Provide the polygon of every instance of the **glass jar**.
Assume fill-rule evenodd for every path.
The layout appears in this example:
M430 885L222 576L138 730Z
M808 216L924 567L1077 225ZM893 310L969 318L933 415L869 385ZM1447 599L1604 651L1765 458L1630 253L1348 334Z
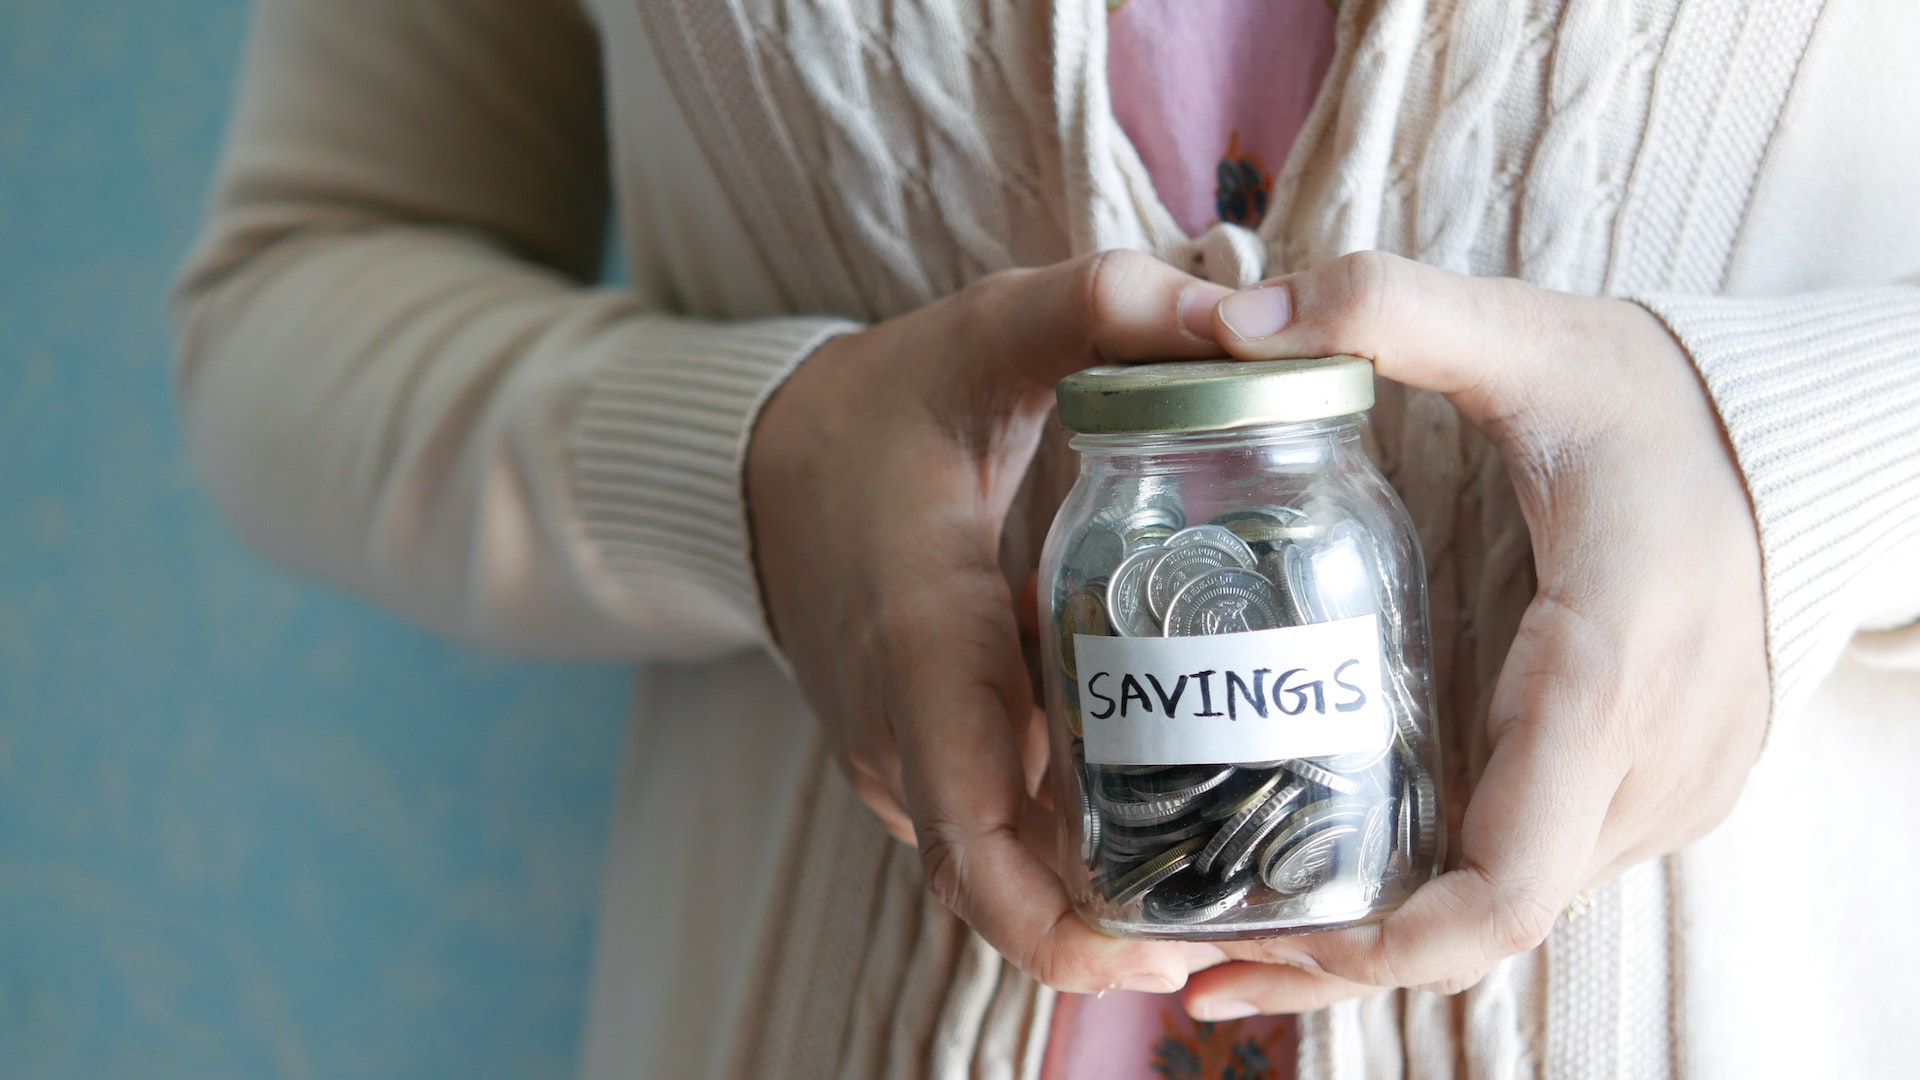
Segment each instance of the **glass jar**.
M1078 480L1053 522L1040 567L1044 667L1065 880L1084 919L1110 934L1185 939L1261 937L1331 928L1379 919L1435 873L1443 854L1423 561L1406 509L1360 445L1365 412L1373 403L1373 368L1362 358L1163 364L1093 368L1068 377L1058 388L1059 413L1081 458Z

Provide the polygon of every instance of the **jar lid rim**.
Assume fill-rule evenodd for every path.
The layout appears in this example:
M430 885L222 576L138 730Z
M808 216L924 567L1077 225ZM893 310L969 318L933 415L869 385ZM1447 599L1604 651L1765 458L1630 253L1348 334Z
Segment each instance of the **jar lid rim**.
M1264 424L1310 421L1365 412L1374 402L1372 362L1356 356L1338 355L1329 357L1256 361L1179 361L1093 367L1066 376L1056 388L1060 419L1067 428L1086 434L1171 433L1213 431Z

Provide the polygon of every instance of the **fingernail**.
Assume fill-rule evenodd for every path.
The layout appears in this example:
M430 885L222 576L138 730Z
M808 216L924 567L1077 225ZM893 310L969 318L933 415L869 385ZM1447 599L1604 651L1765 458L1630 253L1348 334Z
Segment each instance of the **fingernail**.
M1178 321L1182 329L1188 336L1211 343L1214 339L1212 320L1214 308L1222 299L1231 295L1233 290L1225 286L1205 281L1196 281L1185 288L1180 295L1178 303Z
M1268 962L1282 964L1316 972L1322 970L1316 959L1305 952L1276 941L1270 941L1263 944L1262 958Z
M1177 981L1165 973L1153 972L1128 974L1119 981L1118 989L1145 993L1164 994L1175 992L1183 985L1184 980Z
M1178 943L1190 971L1197 971L1226 962L1228 958L1222 949L1211 944L1190 942Z
M1221 321L1241 340L1254 340L1269 336L1284 328L1291 318L1290 291L1281 286L1261 286L1235 292L1219 302L1218 309Z
M1259 1014L1259 1009L1251 1003L1234 1000L1205 1000L1196 1002L1190 1007L1190 1014L1194 1019L1206 1022L1221 1022L1242 1019Z

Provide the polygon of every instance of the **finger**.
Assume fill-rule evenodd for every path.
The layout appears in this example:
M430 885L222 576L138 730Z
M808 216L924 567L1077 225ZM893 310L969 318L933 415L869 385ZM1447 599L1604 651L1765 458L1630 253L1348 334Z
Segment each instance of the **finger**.
M1610 808L1626 770L1623 754L1602 733L1607 697L1591 681L1594 673L1611 670L1602 660L1609 647L1546 597L1531 605L1506 663L1492 707L1493 747L1488 765L1468 805L1461 832L1459 867L1421 886L1398 910L1376 925L1269 944L1266 955L1276 960L1308 963L1346 979L1383 986L1435 986L1451 992L1471 985L1501 959L1539 945L1568 901L1584 884Z
M1225 353L1213 336L1212 308L1232 290L1188 274L1139 251L1112 250L1033 271L1016 271L1000 280L981 297L993 310L971 310L963 317L998 330L999 356L1019 375L1050 385L1071 372L1103 363L1224 357Z
M1625 305L1575 299L1510 279L1473 278L1382 253L1362 251L1296 274L1264 282L1221 300L1216 312L1216 337L1232 355L1244 359L1353 354L1373 360L1380 376L1446 395L1473 423L1484 428L1539 409L1543 393L1586 397L1583 371L1557 370L1555 379L1541 379L1541 370L1575 342L1587 345L1621 338L1627 331ZM1616 395L1592 395L1585 411Z
M890 836L909 846L917 846L917 838L910 818L904 808L903 798L866 768L848 763L843 759L843 772L855 793L876 816Z
M1233 962L1207 968L1193 974L1181 996L1186 1009L1197 1020L1214 1022L1238 1019L1254 1015L1296 1014L1322 1008L1339 1001L1380 992L1379 987L1342 979L1336 976L1281 964Z
M1114 987L1170 993L1184 983L1187 968L1174 944L1123 941L1097 934L1078 918L1057 875L1023 843L1021 825L1029 804L1014 716L1024 720L1032 706L1007 589L987 550L944 552L952 569L931 585L908 581L889 591L891 615L882 629L885 706L898 734L904 777L930 890L1021 969L1057 989L1090 993Z

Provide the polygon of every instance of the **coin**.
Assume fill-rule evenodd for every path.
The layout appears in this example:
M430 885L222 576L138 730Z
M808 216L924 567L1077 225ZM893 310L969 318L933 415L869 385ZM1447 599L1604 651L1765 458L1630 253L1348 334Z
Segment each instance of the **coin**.
M1261 555L1256 564L1256 570L1274 586L1274 593L1279 601L1285 625L1299 625L1307 621L1292 592L1286 568L1287 552L1295 547L1291 544L1282 544Z
M1256 560L1252 551L1242 539L1230 530L1222 526L1213 524L1203 524L1182 529L1170 536L1165 542L1165 547L1174 548L1196 543L1208 543L1234 552L1243 566L1253 566Z
M1289 775L1277 768L1262 770L1238 767L1234 779L1219 789L1209 806L1201 812L1207 820L1223 820L1228 819L1263 802Z
M1283 762L1283 767L1299 777L1345 795L1353 795L1360 790L1359 784L1307 759L1293 759Z
M1324 768L1348 777L1367 772L1384 759L1392 748L1393 744L1390 739L1377 748L1338 755L1319 757L1313 759L1315 763Z
M1121 636L1132 637L1160 636L1159 621L1148 605L1146 594L1146 577L1166 549L1157 545L1139 548L1126 556L1113 573L1106 594L1106 608L1113 626Z
M1081 846L1081 856L1084 863L1090 867L1094 865L1101 840L1102 824L1101 819L1088 794L1084 775L1082 771L1079 792L1082 815Z
M1150 772L1133 771L1125 772L1109 771L1104 781L1105 788L1115 799L1140 800L1181 798L1191 800L1220 786L1234 775L1236 767L1228 765L1163 766Z
M1126 545L1120 534L1113 529L1094 524L1083 534L1067 559L1065 569L1070 578L1081 582L1110 574L1126 555Z
M1130 552L1149 547L1159 547L1178 531L1171 526L1155 524L1141 527L1122 534Z
M1248 865L1256 848L1286 822L1287 809L1304 794L1304 786L1294 784L1280 789L1269 799L1247 812L1243 820L1230 820L1222 827L1222 831L1231 833L1223 840L1216 834L1219 844L1207 869L1223 878L1229 878L1237 874ZM1209 840L1208 848L1215 842Z
M1352 520L1345 520L1332 527L1326 538L1313 546L1308 554L1305 574L1307 587L1294 595L1303 600L1314 621L1327 621L1378 613L1380 609L1372 564L1365 551L1366 541L1360 526Z
M1326 534L1326 523L1316 521L1304 511L1282 505L1235 511L1216 516L1210 523L1224 526L1245 542L1258 558L1288 543L1314 540Z
M1213 823L1196 816L1158 825L1139 827L1130 827L1122 825L1102 825L1101 849L1113 858L1128 860L1156 853L1175 843L1210 832Z
M1414 867L1423 871L1439 859L1439 810L1436 786L1431 776L1424 770L1417 770L1412 774L1408 789L1408 802L1412 807L1413 829L1413 843L1412 848Z
M1153 613L1164 621L1170 601L1179 590L1196 578L1209 571L1226 567L1250 568L1252 562L1242 562L1239 552L1202 541L1167 549L1149 571L1147 581L1147 599Z
M1360 839L1355 870L1362 890L1370 904L1377 897L1384 886L1393 837L1390 809L1393 804L1389 801L1381 801L1368 814Z
M1179 925L1206 923L1220 917L1243 902L1251 890L1255 878L1250 872L1224 882L1217 881L1189 869L1171 876L1150 890L1143 900L1142 911L1145 916L1157 922Z
M1262 630L1286 625L1281 600L1270 581L1255 571L1236 567L1222 567L1195 577L1176 593L1168 605L1163 626L1167 636L1187 637ZM1176 548L1169 551L1168 559L1187 548Z
M1193 796L1159 797L1136 799L1111 795L1104 784L1097 783L1090 785L1094 801L1101 812L1113 825L1140 826L1161 824L1184 816L1193 806L1196 800Z
M1307 806L1293 815L1285 827L1277 831L1263 847L1259 861L1261 877L1270 887L1284 895L1296 895L1310 890L1329 880L1337 869L1340 848L1359 833L1366 823L1366 808L1346 800L1330 799Z
M1294 527L1308 523L1311 517L1304 511L1292 506L1276 505L1246 508L1225 512L1212 518L1210 523L1231 529L1247 540L1247 532L1258 533L1261 529Z
M1203 842L1198 837L1176 845L1156 856L1138 863L1116 869L1095 882L1096 888L1105 895L1108 903L1114 905L1124 904L1189 866Z
M1280 807L1264 816L1275 817L1304 793L1305 786L1297 783L1281 790L1280 783L1285 774L1277 771L1250 796L1241 801L1208 842L1196 860L1196 866L1204 872L1212 872L1217 861L1243 830L1247 829L1270 803L1277 801Z
M1355 826L1342 825L1324 827L1302 840L1284 846L1277 837L1263 852L1260 875L1270 888L1284 895L1291 896L1309 892L1328 882L1337 872L1341 847L1353 837L1357 830Z
M1072 593L1061 606L1057 646L1060 667L1068 679L1077 682L1077 671L1074 655L1074 638L1076 634L1108 636L1109 625L1102 594L1105 588L1105 582L1092 583Z
M1407 684L1405 670L1401 664L1389 663L1384 666L1386 676L1384 689L1391 704L1396 727L1396 737L1408 752L1416 752L1426 737L1423 728L1423 709Z

